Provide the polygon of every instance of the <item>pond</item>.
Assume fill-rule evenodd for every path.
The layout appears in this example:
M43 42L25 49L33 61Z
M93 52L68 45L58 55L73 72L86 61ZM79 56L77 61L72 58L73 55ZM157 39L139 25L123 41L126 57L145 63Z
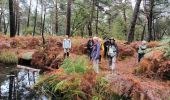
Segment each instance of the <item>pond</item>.
M0 65L0 100L39 100L39 99L43 100L47 100L45 96L41 96L37 95L36 91L32 89L33 86L36 82L39 76L39 74L40 70L22 66L9 66L3 67L5 66Z

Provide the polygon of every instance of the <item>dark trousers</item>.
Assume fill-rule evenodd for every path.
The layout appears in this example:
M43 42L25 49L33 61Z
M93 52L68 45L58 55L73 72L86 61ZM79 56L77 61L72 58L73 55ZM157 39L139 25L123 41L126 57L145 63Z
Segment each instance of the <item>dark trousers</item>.
M108 49L107 47L104 47L104 58L108 58L108 53L107 55Z
M69 57L69 52L65 53L64 54L64 58Z
M138 55L138 62L140 62L144 55L144 53L140 54L139 52Z
M101 58L102 59L100 54L99 58L99 62L101 62Z
M91 60L92 59L91 55L92 51L92 49L89 49L87 50L88 56L90 59Z

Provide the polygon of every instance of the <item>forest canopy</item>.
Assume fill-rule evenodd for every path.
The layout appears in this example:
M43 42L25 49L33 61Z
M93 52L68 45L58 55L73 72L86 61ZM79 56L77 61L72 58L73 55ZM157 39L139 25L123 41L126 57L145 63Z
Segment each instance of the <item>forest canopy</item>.
M89 36L93 35L103 37L108 37L112 36L119 39L131 41L132 40L141 40L145 39L149 41L152 40L160 39L164 36L170 34L170 28L168 27L170 24L170 14L169 10L170 8L170 4L168 0L0 0L0 32L6 34L10 33L10 20L13 28L13 34L22 35L39 35L43 33L45 35L64 35L67 31L72 36ZM13 10L13 14L9 13L11 2L13 6L11 7ZM135 17L133 15L136 13L136 22L134 19ZM137 2L140 7L137 7ZM137 12L136 8L139 8ZM10 19L10 15L12 16ZM130 24L134 24L133 26Z

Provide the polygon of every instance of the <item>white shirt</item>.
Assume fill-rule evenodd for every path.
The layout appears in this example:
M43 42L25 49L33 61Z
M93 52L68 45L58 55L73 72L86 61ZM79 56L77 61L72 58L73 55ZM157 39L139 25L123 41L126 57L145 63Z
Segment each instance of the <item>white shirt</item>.
M69 39L64 39L63 44L63 48L71 48L71 40Z

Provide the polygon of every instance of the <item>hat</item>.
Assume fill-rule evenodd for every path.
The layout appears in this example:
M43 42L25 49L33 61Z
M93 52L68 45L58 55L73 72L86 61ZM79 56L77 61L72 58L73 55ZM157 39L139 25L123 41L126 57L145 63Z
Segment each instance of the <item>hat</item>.
M147 43L144 39L142 42L142 44L146 44Z
M98 37L93 37L93 40L98 40Z
M112 37L111 36L110 40L114 40L114 41L116 40Z

